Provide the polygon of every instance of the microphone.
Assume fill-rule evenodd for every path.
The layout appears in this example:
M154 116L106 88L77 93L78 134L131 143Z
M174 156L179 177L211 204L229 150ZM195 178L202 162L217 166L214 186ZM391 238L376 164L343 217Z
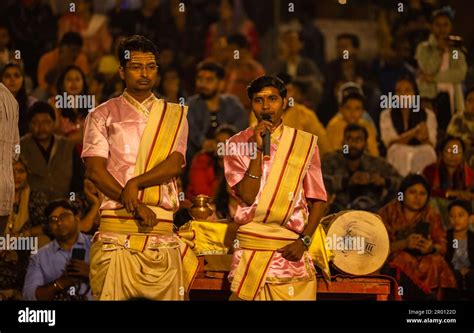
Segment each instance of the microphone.
M271 136L269 131L267 130L265 130L263 134L263 160L269 160L270 158L270 142ZM271 115L267 114L262 114L262 120L266 120L271 122Z

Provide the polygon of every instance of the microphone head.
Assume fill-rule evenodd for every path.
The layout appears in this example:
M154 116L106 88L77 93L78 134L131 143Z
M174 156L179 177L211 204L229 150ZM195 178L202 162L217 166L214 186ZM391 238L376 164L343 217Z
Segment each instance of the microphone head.
M272 118L270 114L263 114L261 115L262 119L263 120L270 121L271 123L272 119Z

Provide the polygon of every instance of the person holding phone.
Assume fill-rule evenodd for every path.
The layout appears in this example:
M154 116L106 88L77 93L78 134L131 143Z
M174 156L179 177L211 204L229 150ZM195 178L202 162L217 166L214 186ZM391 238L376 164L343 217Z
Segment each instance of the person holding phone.
M456 281L452 271L444 258L447 248L446 231L442 228L441 216L429 204L431 188L429 184L423 176L416 174L411 174L404 178L399 189L398 197L382 208L379 213L389 233L391 253L387 261L387 273L395 275L399 286L403 288L403 299L442 299L445 289L456 287Z
M27 300L82 299L92 300L89 284L89 254L91 243L90 237L80 232L80 217L77 209L68 200L57 200L50 203L44 210L48 220L48 226L54 238L52 242L38 250L30 259L23 289L23 298Z

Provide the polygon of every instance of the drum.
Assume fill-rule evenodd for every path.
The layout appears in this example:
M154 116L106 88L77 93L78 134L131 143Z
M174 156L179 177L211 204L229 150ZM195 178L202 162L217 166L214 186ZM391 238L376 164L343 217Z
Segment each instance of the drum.
M334 254L333 263L336 269L344 273L354 275L365 275L373 273L380 269L385 262L389 254L390 247L389 236L380 216L369 212L356 210L349 210L330 215L322 219L321 222L327 234L326 241L326 245L328 249L332 250Z

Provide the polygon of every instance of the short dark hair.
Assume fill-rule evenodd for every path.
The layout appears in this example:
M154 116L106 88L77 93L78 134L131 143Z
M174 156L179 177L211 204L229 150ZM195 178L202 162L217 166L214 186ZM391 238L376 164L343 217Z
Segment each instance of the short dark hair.
M238 48L249 48L249 43L247 39L244 35L240 34L233 34L227 38L227 43L229 44L233 44L237 45Z
M118 48L118 56L121 67L122 66L123 68L130 59L126 57L126 51L132 52L133 51L149 52L154 54L156 62L158 57L158 52L157 48L153 42L143 36L139 35L136 35L129 37L122 40Z
M222 133L226 133L231 136L231 137L235 135L238 131L235 126L228 124L224 124L217 127L217 129L215 131L215 136Z
M58 199L49 203L44 210L44 216L49 217L56 208L61 207L65 209L70 210L74 215L78 215L79 213L78 209L68 200L64 199Z
M358 100L361 102L364 107L365 107L365 100L364 96L359 93L354 91L347 92L349 93L343 95L340 106L341 106L345 105L348 101L353 99Z
M27 113L27 122L30 123L35 115L40 114L48 114L52 119L55 122L56 118L55 112L52 106L46 102L41 101L37 101L30 107Z
M64 34L59 43L60 46L75 46L82 47L83 43L83 40L80 34L75 32L68 32Z
M474 92L474 86L470 86L472 87L468 88L465 94L465 99L467 99L469 95L470 94Z
M452 208L456 206L460 207L467 211L468 215L472 215L472 206L471 202L464 200L457 199L449 203L448 208L448 212L451 211Z
M276 77L280 79L285 85L291 84L293 81L293 79L291 75L286 72L281 72L277 74L276 73Z
M344 138L350 132L354 132L359 131L363 133L366 141L368 138L368 132L366 128L360 125L356 124L349 124L345 127L344 132Z
M225 76L225 70L223 66L220 63L212 61L202 61L197 65L197 69L196 72L203 71L208 71L212 72L216 75L219 80L222 80Z
M399 191L403 193L410 187L417 184L421 184L426 190L428 194L427 204L428 204L430 196L431 196L431 186L426 179L426 178L419 174L408 174L402 181L400 186Z
M446 135L445 137L440 140L436 148L438 154L441 154L444 149L449 142L453 140L458 141L461 143L462 150L465 151L465 144L463 140L459 137L451 135Z
M352 33L340 33L342 34L338 34L336 38L338 40L343 39L347 39L351 40L351 42L354 48L358 49L360 46L360 40L358 36Z
M264 75L255 79L251 82L247 88L247 94L250 100L255 94L259 92L266 87L274 87L279 91L279 95L283 98L286 98L287 94L287 90L284 82L275 76L270 76Z

